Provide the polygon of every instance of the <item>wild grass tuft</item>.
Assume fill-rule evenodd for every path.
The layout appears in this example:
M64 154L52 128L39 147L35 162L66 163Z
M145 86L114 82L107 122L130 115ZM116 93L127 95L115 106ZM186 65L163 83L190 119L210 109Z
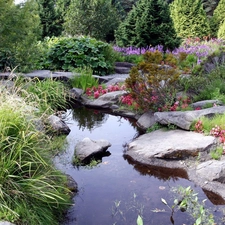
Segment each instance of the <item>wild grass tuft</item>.
M54 80L50 78L45 80L39 80L38 78L34 78L27 81L26 79L23 81L17 81L18 89L19 94L28 102L35 102L37 107L41 113L46 112L44 113L52 114L51 113L60 109L65 109L67 104L67 97L68 95L67 90L65 86L62 82Z

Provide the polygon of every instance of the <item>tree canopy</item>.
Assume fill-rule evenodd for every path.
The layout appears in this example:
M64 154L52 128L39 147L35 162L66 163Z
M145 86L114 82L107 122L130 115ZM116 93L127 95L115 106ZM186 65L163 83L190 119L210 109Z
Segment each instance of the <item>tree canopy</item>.
M117 27L119 23L119 16L116 7L112 4L111 0L72 0L67 12L65 16L65 22L64 26L66 35L88 35L97 39L106 40L108 35L110 35Z
M116 41L119 46L126 46L147 47L151 46L162 45L166 48L173 49L178 46L180 42L176 36L172 20L170 14L168 3L162 0L140 0L133 8L128 14L126 18L120 25L116 33Z

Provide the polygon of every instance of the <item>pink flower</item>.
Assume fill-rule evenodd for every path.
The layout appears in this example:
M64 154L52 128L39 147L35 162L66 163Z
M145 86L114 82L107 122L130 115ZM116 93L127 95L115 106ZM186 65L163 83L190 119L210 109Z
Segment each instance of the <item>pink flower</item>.
M100 95L99 91L95 91L94 94L94 98L97 99Z

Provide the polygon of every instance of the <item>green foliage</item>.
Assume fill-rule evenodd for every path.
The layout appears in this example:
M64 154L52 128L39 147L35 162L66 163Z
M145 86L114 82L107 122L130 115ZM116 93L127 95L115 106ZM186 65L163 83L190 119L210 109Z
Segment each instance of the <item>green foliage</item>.
M196 90L196 95L194 98L195 101L206 100L212 100L210 99L220 100L223 102L225 102L225 89L223 84L225 79L225 73L224 66L219 66L209 74L208 75L201 78L200 78L202 81L201 86L198 82L199 85L195 84Z
M61 70L67 71L76 68L82 68L88 66L92 69L94 74L104 75L109 73L113 70L114 64L114 58L112 46L104 42L100 41L93 38L87 37L74 37L72 38L59 38L57 42L53 44L53 45L50 49L48 58L50 65L50 69Z
M161 124L157 123L147 129L146 132L146 133L150 133L150 132L158 130L162 128L163 126Z
M221 22L220 28L219 26L218 35L217 33L218 38L223 39L225 39L225 19L222 24Z
M62 31L62 24L60 24L60 14L55 10L57 9L55 0L37 0L37 1L39 8L39 14L41 22L42 30L42 38L48 37L57 36L61 35Z
M40 34L40 28L39 26L40 22L37 10L37 6L36 1L32 0L27 0L24 4L20 5L14 5L13 1L1 1L0 4L0 58L0 70L4 70L9 66L11 70L17 66L19 71L25 71L32 70L33 66L33 62L37 57L35 53L35 47L36 41Z
M16 224L27 224L38 225L43 224L56 225L63 215L64 211L69 207L70 203L69 191L66 187L67 178L54 168L50 159L51 142L49 138L45 133L36 130L35 120L37 119L33 112L23 100L16 98L16 93L9 94L2 90L0 98L0 118L1 137L0 144L1 148L0 155L0 191L1 195L0 212L0 220L12 222Z
M218 33L218 31L222 25L224 21L225 15L225 0L220 0L215 10L214 11L213 16L211 20L211 24L212 32L213 36L216 37Z
M114 31L117 27L119 25L120 19L119 15L115 6L111 2L110 0L73 0L70 5L66 14L65 18L65 22L64 26L66 35L88 35L97 39L103 40L107 40L111 34L113 36Z
M140 0L133 8L128 14L126 18L120 25L116 33L116 41L118 46L126 46L147 47L152 46L163 45L164 46L164 50L168 49L172 50L180 45L180 40L176 36L176 35L170 15L168 4L162 0L152 1L154 0Z
M202 38L211 34L209 33L211 32L209 22L205 12L203 8L202 1L200 0L174 0L170 5L171 16L174 24L175 29L179 37L184 38L193 37L197 37Z
M139 215L138 216L137 221L137 225L143 225L144 224L143 221L142 217Z
M157 51L155 52L146 52L144 55L144 61L140 63L136 66L132 68L128 78L126 80L126 85L130 93L142 110L148 110L150 109L154 111L158 111L158 108L162 108L166 105L171 105L174 103L175 91L175 85L179 77L179 72L174 68L167 65L160 65L163 58L163 54Z
M217 147L215 150L214 150L210 152L210 154L212 158L212 159L219 160L223 154L224 152L224 150L222 146Z
M177 196L177 197L174 201L175 205L172 207L174 212L174 207L177 206L180 210L184 212L185 211L189 213L194 219L195 221L194 225L213 225L215 224L213 216L210 212L210 211L205 208L204 205L206 204L204 204L206 200L204 200L200 202L197 195L199 194L197 193L196 193L192 190L190 186L186 188L179 186L181 187L175 188L174 187L173 191ZM181 202L180 200L181 198Z
M97 87L99 83L98 84L98 79L96 79L93 75L92 69L88 68L80 68L82 69L75 70L75 74L73 76L70 80L69 83L70 83L72 87L80 88L85 91L86 91L87 88Z

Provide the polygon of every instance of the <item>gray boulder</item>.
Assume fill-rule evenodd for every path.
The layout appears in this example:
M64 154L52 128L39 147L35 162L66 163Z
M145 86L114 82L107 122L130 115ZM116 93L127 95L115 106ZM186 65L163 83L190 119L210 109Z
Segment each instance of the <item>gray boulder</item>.
M196 170L196 174L202 178L203 178L207 181L217 181L221 183L225 183L225 161L210 160L202 163L197 166Z
M81 89L77 88L72 88L69 93L69 97L75 99L80 99L81 97L84 93L85 92Z
M16 225L7 221L0 221L0 225Z
M200 109L207 107L209 105L213 106L214 104L218 106L220 105L220 106L224 104L220 101L218 100L202 100L204 101L199 101L191 104L189 105L195 109L198 108L202 108Z
M158 122L161 124L166 125L173 124L185 130L190 130L191 124L196 120L203 116L206 116L211 117L216 114L223 114L225 111L225 106L216 106L218 107L213 107L205 109L192 111L180 111L162 112L158 112L154 113L154 115L157 123Z
M88 159L95 156L96 155L104 152L112 145L106 140L102 139L94 141L87 137L82 140L83 141L78 142L76 146L75 145L75 149L74 153L75 157L76 158L81 162L83 162Z
M71 130L70 129L66 123L60 118L58 116L52 115L48 117L48 122L53 132L57 133L58 134L69 134Z
M190 132L181 130L174 130L166 131L161 129L156 131L139 136L136 140L128 144L128 148L125 154L130 156L136 161L140 161L142 162L147 161L152 158L171 159L178 159L176 160L183 159L193 156L193 157L198 156L199 152L209 152L216 144L216 138L211 136L205 136L202 134L194 132Z
M153 126L156 122L154 115L154 113L149 111L150 112L147 112L140 116L140 117L137 121L137 123L136 123L138 127L144 130L146 130L150 127Z

